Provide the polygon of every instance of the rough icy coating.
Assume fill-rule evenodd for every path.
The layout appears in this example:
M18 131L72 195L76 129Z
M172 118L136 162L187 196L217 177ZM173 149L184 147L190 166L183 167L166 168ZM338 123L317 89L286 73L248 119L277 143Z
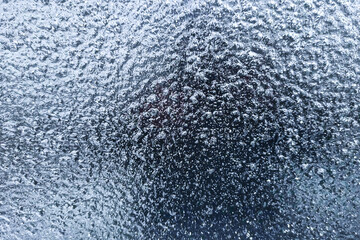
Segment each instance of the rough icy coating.
M0 239L294 239L359 239L360 229L360 103L360 2L343 0L243 1L129 1L19 1L3 0L0 4Z

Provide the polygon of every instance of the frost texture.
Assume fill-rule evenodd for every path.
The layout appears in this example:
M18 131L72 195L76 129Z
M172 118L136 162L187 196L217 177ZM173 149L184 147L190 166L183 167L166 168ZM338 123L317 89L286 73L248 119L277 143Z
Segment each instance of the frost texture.
M4 1L0 6L0 239L358 239L360 232L359 112L360 70L360 4L356 1L315 0L269 1L119 1Z

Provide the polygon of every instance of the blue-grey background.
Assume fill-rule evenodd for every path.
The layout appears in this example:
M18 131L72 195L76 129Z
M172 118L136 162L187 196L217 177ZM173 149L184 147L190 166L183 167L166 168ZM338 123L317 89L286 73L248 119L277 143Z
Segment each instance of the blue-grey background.
M360 94L360 2L355 0L229 1L98 1L88 0L62 1L4 0L0 3L0 239L327 239L360 239L360 150L359 100Z

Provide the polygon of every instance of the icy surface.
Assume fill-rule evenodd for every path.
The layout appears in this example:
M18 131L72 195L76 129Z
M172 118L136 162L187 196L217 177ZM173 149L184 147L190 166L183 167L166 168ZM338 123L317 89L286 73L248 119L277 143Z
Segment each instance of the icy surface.
M359 239L360 229L360 79L360 2L343 0L237 1L63 1L3 0L0 4L0 239L283 239Z

